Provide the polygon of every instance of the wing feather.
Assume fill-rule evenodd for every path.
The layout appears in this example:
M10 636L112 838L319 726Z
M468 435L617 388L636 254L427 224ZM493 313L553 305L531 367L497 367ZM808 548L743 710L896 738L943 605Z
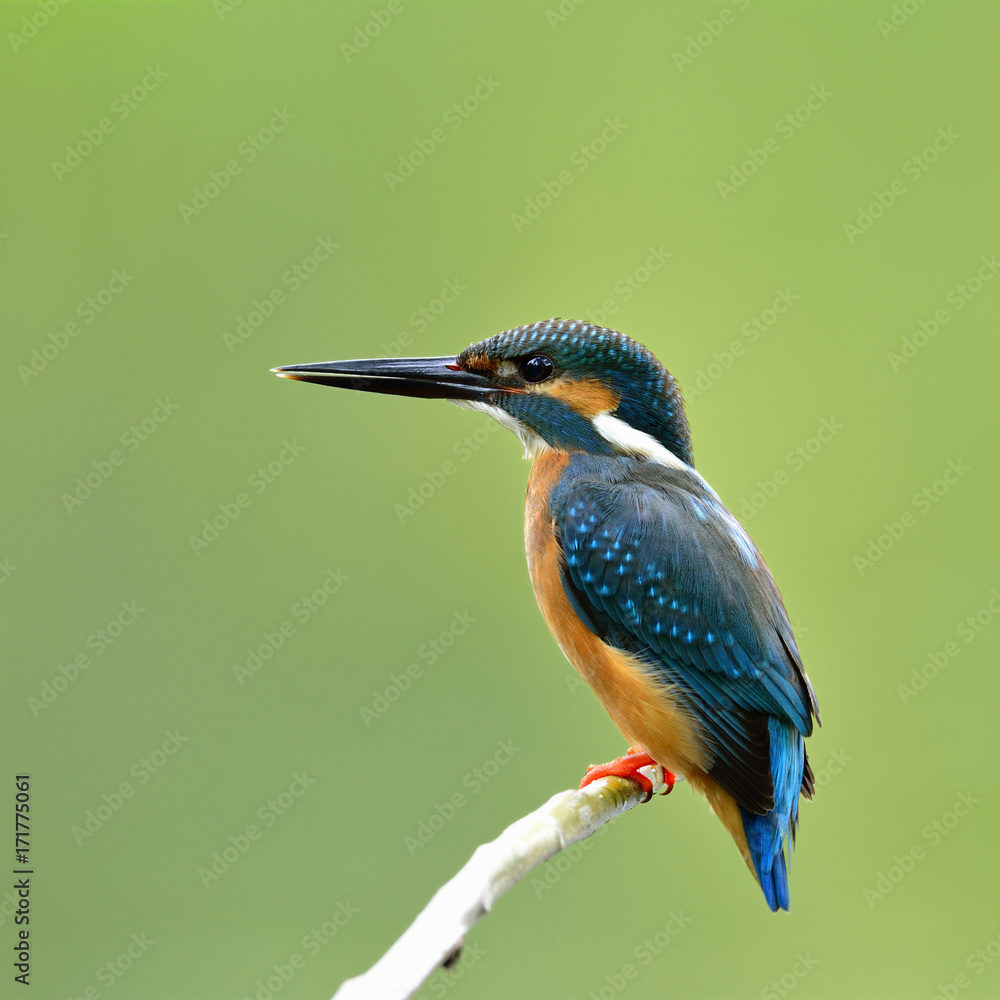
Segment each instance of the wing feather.
M674 687L711 738L714 761L709 772L745 809L758 815L774 808L768 723L771 717L787 722L805 736L811 732L815 701L799 659L787 614L766 565L736 521L698 474L625 458L599 461L576 455L550 497L549 505L562 558L562 583L568 599L587 628L612 645L638 655Z

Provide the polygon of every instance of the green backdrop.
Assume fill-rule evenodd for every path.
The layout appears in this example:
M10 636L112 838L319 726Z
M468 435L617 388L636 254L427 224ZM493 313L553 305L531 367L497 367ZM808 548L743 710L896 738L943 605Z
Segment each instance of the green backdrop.
M563 659L534 606L521 547L525 466L518 442L480 416L439 403L337 392L274 379L273 365L390 354L444 355L507 327L557 315L605 322L650 346L685 386L698 466L755 537L783 591L826 723L809 743L820 792L803 810L789 916L772 916L720 825L683 785L517 887L470 936L465 963L427 983L424 997L990 997L1000 992L996 701L1000 572L996 530L998 238L996 4L984 3L427 3L37 3L0 7L3 139L0 256L4 338L0 606L3 616L3 870L14 870L15 774L30 774L30 993L14 982L16 874L0 890L3 996L130 999L321 998L372 963L475 847L624 746L609 720Z

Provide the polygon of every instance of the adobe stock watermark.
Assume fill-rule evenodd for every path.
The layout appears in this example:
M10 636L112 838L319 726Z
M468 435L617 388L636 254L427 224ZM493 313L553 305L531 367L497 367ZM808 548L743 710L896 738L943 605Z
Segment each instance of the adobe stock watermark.
M9 557L6 557L0 560L0 585L5 584L19 567L16 565L12 565Z
M451 451L457 460L445 459L438 467L424 473L420 481L408 490L404 501L395 503L393 509L400 523L404 523L427 504L457 473L463 464L467 463L493 436L500 428L500 424L490 416L484 423L470 434L465 435L454 443Z
M288 813L316 781L304 772L294 772L288 787L258 808L255 815L260 824L252 823L235 836L231 835L222 850L213 852L209 866L198 868L197 875L206 889L210 888L244 856L254 842L260 840L265 830L274 826L280 818Z
M398 158L395 170L384 171L384 177L390 192L394 192L403 182L407 180L448 140L449 136L461 128L464 124L495 92L502 85L491 74L478 76L476 87L467 95L447 108L442 115L443 125L437 126L426 136L417 138L412 147Z
M909 705L942 672L958 657L964 648L975 641L1000 613L1000 589L994 588L990 593L989 598L981 607L961 620L953 631L962 641L961 645L955 638L945 642L941 648L929 650L923 663L918 667L913 669L907 683L897 684L897 691L904 706Z
M389 357L398 357L413 343L413 333L422 334L444 313L449 306L455 303L462 293L468 290L468 286L454 278L445 280L438 295L411 312L407 319L408 326L399 332L393 340L380 343L379 347L381 355Z
M616 116L605 118L603 130L590 141L580 145L569 157L569 166L560 170L552 180L544 180L539 191L525 199L523 210L511 214L511 221L518 235L541 216L542 212L552 205L570 185L607 151L629 126Z
M261 299L255 298L248 313L237 317L232 331L224 331L221 338L231 355L274 315L276 309L282 305L310 279L341 245L328 236L318 238L311 252L282 272L279 283Z
M625 963L620 969L604 977L604 983L596 990L591 990L587 996L587 1000L612 1000L624 991L656 957L663 953L693 920L682 911L671 911L669 918L665 925L643 940L633 951L633 961Z
M213 0L212 8L221 22L227 15L232 13L243 4L243 0Z
M370 45L382 32L404 9L403 0L389 0L384 7L369 9L370 19L356 26L350 43L344 42L340 43L340 50L348 63Z
M688 401L701 397L734 365L737 359L745 355L748 347L756 343L762 334L771 329L800 297L787 287L775 289L774 301L760 313L753 316L741 326L740 331L743 340L733 340L726 350L713 352L713 362L698 371L693 382L682 386L683 397Z
M70 0L38 0L31 15L24 15L20 21L20 32L8 31L7 37L15 55L42 31Z
M304 969L309 957L315 957L360 913L360 909L349 900L337 902L331 917L320 926L313 928L301 939L300 948L308 954L303 955L301 951L292 953L284 962L273 964L263 978L256 980L254 993L244 993L242 1000L273 1000L295 976L297 972Z
M599 839L605 837L611 829L611 824L606 823L591 836L575 843L561 851L553 858L545 862L531 877L531 887L538 899L552 890L596 844Z
M8 919L12 917L16 919L19 909L20 898L9 890L4 892L2 897L0 897L0 928L4 925Z
M980 976L990 968L1000 957L1000 933L969 954L966 958L964 965L976 976ZM938 982L936 991L931 1000L954 1000L964 991L973 985L973 980L963 972L959 972L949 983L943 985Z
M609 318L617 313L621 304L629 301L673 256L661 244L648 246L645 261L633 270L625 274L614 283L612 296L605 298L597 309L583 310L583 318L589 322L601 326L607 325Z
M261 495L268 487L279 479L287 468L306 450L295 438L290 441L286 439L280 452L265 466L261 466L247 478L247 486L254 492L241 491L230 501L224 501L217 504L220 513L213 516L211 521L203 518L201 531L197 534L189 535L188 542L195 556L200 556L203 550L207 548L239 518L243 512L251 506L255 496Z
M28 364L18 364L17 373L23 385L27 385L31 379L36 378L68 347L72 339L79 337L92 322L99 317L135 278L123 267L112 270L110 280L100 290L80 301L74 311L81 321L70 320L60 329L50 333L46 342L39 348L33 350Z
M513 744L512 740L498 740L496 751L480 765L474 768L464 775L460 783L464 791L456 791L443 803L436 803L427 818L419 820L414 835L406 834L403 838L403 845L411 857L415 857L417 852L428 844L443 827L498 775L502 767L509 763L522 748Z
M135 453L180 406L169 398L163 399L158 397L150 414L120 433L119 439L122 449L114 449L104 457L90 463L92 468L76 479L72 493L64 492L61 498L66 510L70 515L109 480L116 470L122 466L131 454Z
M914 870L917 865L929 856L929 851L941 844L944 840L973 809L981 800L969 792L959 793L951 809L922 828L920 835L921 842L914 843L905 853L894 855L890 866L878 872L872 886L862 888L862 895L871 910L877 903L888 896L903 879Z
M80 652L65 664L60 664L51 679L42 683L38 697L27 697L27 705L35 719L56 701L79 677L83 671L87 669L115 643L146 609L138 606L137 601L121 601L121 610L102 626L90 634L84 642L85 651Z
M560 0L557 6L547 9L545 13L546 21L551 29L555 30L572 16L586 0Z
M883 523L883 532L876 537L868 540L863 554L856 554L852 559L860 577L884 557L918 522L917 514L926 515L971 469L960 459L951 459L940 477L914 494L910 504L918 513L905 509L896 520Z
M190 202L179 202L177 207L182 220L189 225L192 219L200 215L230 184L235 177L242 174L244 167L254 162L261 153L270 146L297 116L285 108L274 107L270 118L266 124L243 139L237 147L235 156L227 161L219 170L209 171L208 182L193 188Z
M457 961L451 963L445 968L440 968L431 975L425 983L423 989L415 995L414 1000L428 1000L429 996L438 997L444 996L456 985L464 979L464 975L477 965L486 955L486 950L482 944L476 942L471 944L463 944L461 955ZM424 990L430 990L429 994Z
M261 633L262 642L256 646L245 648L246 655L242 662L233 664L232 669L235 677L240 686L262 669L298 630L295 622L299 623L299 627L307 623L342 587L350 578L341 570L329 569L319 586L314 589L310 595L303 596L290 607L289 616L271 631Z
M849 764L855 760L842 749L832 752L822 765L816 767L815 762L810 762L812 767L814 780L814 798L845 770Z
M108 822L121 811L127 800L133 798L137 790L148 783L154 774L160 771L189 739L176 729L166 731L164 740L146 756L142 757L132 765L128 773L136 782L123 781L111 792L102 794L100 803L86 813L81 824L72 825L70 831L78 847L94 836Z
M128 944L114 957L99 967L94 975L99 985L90 985L78 993L74 993L75 1000L99 1000L103 995L99 986L107 990L118 984L122 978L150 949L156 942L145 932L131 934Z
M886 41L908 23L911 17L923 7L927 0L901 0L901 2L892 4L888 18L879 18L876 24L882 38Z
M111 103L109 116L102 117L93 128L84 128L81 132L81 138L65 147L66 156L64 161L53 160L51 164L57 180L61 182L87 159L104 141L107 136L114 132L118 124L129 118L135 112L170 74L158 65L154 67L147 65L141 81L127 90L120 93Z
M713 17L702 21L702 28L693 35L688 35L681 51L675 50L671 55L679 73L683 73L686 68L694 63L723 33L729 25L733 24L736 18L736 12L745 12L750 4L750 0L734 0L735 13L730 7L724 7Z
M819 963L808 951L805 955L797 952L794 962L787 972L777 979L771 981L760 993L761 1000L782 1000L790 994L797 986Z
M747 180L754 175L782 148L781 141L791 139L827 102L833 95L824 84L819 86L813 85L808 96L803 103L776 121L774 128L780 138L769 136L760 145L746 148L747 158L737 164L731 165L728 181L716 181L716 188L723 202L727 200L746 184Z
M424 674L424 669L433 667L455 643L462 636L479 620L465 612L455 611L449 625L435 637L422 644L417 651L417 659L413 661L399 674L391 673L388 686L381 691L374 691L371 706L361 706L359 711L366 728L370 728L373 722L385 715L390 709Z
M896 177L883 189L877 189L873 192L874 200L857 208L854 222L845 222L842 227L848 242L852 244L871 229L874 224L910 190L902 178ZM902 175L912 183L918 182L926 173L954 144L962 136L949 126L938 128L936 136L924 149L905 160L901 168Z
M953 287L944 297L948 306L939 307L930 317L918 321L917 328L911 334L902 337L898 349L887 352L887 359L893 372L898 372L914 358L919 351L929 343L952 318L954 314L965 308L988 284L1000 269L996 254L981 257L979 267L962 282Z
M843 427L834 417L823 419L814 434L787 452L784 459L785 465L793 473L800 472ZM791 476L785 468L779 468L765 481L756 481L757 489L748 497L742 498L739 508L739 515L744 520L751 520L772 499L776 496L779 490L791 482Z

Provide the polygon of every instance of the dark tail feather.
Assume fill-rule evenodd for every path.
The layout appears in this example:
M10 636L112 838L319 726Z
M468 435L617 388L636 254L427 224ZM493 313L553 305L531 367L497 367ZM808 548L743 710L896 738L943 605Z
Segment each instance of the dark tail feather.
M803 751L803 775L801 789L802 796L811 800L814 794L815 788L813 772L806 753Z

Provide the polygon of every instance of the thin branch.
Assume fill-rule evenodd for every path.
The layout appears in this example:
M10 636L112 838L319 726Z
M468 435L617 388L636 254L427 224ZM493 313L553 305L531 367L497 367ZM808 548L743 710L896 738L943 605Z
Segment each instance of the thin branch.
M602 825L642 802L645 795L637 781L616 777L600 778L583 789L560 792L538 809L507 827L498 838L477 848L465 866L443 886L389 951L367 972L343 983L333 1000L409 1000L437 968L456 961L467 933L491 908L495 900L536 867L570 845L594 834Z

